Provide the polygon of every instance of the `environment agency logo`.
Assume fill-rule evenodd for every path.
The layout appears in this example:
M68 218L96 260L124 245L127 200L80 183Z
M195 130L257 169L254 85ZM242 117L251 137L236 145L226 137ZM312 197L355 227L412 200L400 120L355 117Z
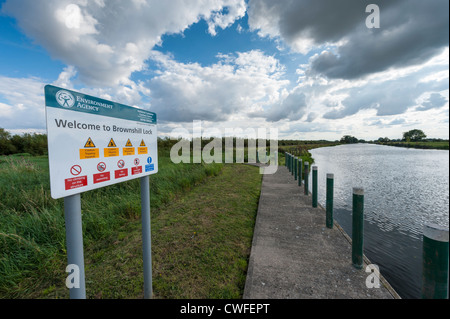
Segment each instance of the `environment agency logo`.
M73 95L69 92L64 90L61 90L57 92L55 96L58 103L58 104L62 106L62 107L69 108L73 107L75 103L75 99Z

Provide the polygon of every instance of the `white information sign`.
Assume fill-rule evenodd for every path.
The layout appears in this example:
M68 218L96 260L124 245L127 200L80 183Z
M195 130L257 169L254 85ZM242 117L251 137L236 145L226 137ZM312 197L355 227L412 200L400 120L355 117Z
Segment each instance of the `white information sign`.
M51 191L51 196L56 199L103 187L152 174L158 173L157 138L157 123L156 114L148 111L116 103L47 84L45 88L45 96Z

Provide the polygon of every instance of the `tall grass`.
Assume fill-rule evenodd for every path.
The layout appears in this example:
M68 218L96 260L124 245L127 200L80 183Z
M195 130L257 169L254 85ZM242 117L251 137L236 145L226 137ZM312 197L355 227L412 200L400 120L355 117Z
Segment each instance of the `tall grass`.
M56 278L65 261L65 232L63 199L55 200L51 198L47 157L2 156L0 160L0 298L12 298L28 296L31 292L43 287ZM104 239L109 236L128 220L140 216L140 193L138 180L134 180L87 192L82 194L82 209L84 244L88 246L98 239ZM201 182L208 176L220 174L223 164L173 164L168 157L168 153L163 150L159 156L159 173L150 177L151 199L152 210L168 203L178 194ZM44 277L46 284L41 283Z

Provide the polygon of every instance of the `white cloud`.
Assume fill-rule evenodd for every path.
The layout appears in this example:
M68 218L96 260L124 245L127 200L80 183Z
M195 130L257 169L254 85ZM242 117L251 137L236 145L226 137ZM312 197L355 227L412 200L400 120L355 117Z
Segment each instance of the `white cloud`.
M218 63L205 67L195 63L187 64L177 62L165 55L155 52L153 59L158 62L161 68L160 74L151 79L147 84L151 92L151 109L159 114L159 118L164 121L185 122L196 120L223 121L239 114L245 114L256 109L262 111L264 107L278 101L280 96L280 90L290 82L280 79L284 69L274 57L264 55L261 51L250 51L248 52L240 52L233 56L228 54Z
M381 27L377 29L369 29L364 25L367 15L365 8L371 1L337 0L323 0L319 1L299 0L295 1L287 0L250 0L248 13L250 29L258 32L260 35L282 40L289 45L292 50L304 54L319 48L329 48L316 57L310 65L310 72L325 75L329 78L356 79L394 67L395 68L421 64L440 53L449 44L449 21L448 16L449 2L444 0L430 0L425 2L421 0L378 0L377 4L381 11Z
M44 84L42 80L38 78L13 78L0 76L0 97L2 97L2 101L0 101L0 127L7 129L32 129L45 130L45 113L44 90Z
M48 51L50 55L76 68L81 81L92 86L114 86L128 81L133 72L142 71L153 47L160 42L163 34L179 33L203 18L207 21L210 27L210 32L214 34L216 27L225 28L245 14L246 9L245 0L216 0L212 1L196 0L188 1L178 0L164 1L154 0L125 2L121 0L97 1L75 0L49 0L45 1L25 0L9 0L2 6L2 12L15 17L25 33Z

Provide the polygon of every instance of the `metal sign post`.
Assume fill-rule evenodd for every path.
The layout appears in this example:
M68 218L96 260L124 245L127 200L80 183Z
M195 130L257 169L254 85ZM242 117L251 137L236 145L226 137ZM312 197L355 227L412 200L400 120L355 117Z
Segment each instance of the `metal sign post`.
M70 299L86 299L83 247L83 242L80 193L139 178L141 182L141 201L144 271L144 298L152 298L152 277L149 176L158 172L157 131L157 123L156 114L142 109L132 107L47 84L45 88L45 96L51 195L55 199L64 198L68 266L65 271L72 271L65 282L70 290Z
M142 228L143 255L144 281L144 299L152 299L152 268L151 245L151 232L150 209L150 199L149 180L149 176L145 176L140 179L141 195L141 206Z
M80 194L75 195L69 196L64 198L64 207L66 231L66 244L68 265L76 265L78 272L78 279L75 287L69 288L71 299L86 299L84 263L83 242L81 208L81 201Z

